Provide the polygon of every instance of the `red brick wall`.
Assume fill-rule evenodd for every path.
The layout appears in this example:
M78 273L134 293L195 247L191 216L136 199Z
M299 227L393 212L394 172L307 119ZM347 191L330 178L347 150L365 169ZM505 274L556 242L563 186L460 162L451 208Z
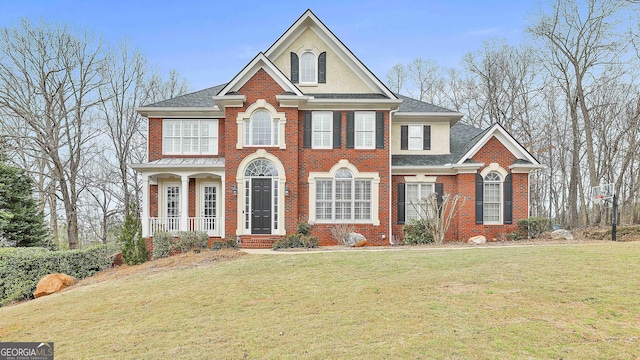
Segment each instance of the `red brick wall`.
M471 174L460 174L448 176L437 176L436 182L443 183L444 192L453 194L457 193L465 196L465 201L457 217L452 222L451 227L446 236L445 241L465 241L469 238L476 235L484 235L488 241L497 241L508 234L517 230L517 221L528 217L528 174L512 173L513 189L513 224L493 225L475 224L475 185L476 173ZM488 141L483 148L478 151L473 160L484 163L485 167L492 163L496 163L509 172L509 166L515 162L516 157L495 137ZM397 184L404 181L404 176L393 176L393 203L392 226L393 234L397 237L402 238L402 225L397 223ZM478 173L482 171L484 167L479 169Z
M342 159L346 159L357 168L359 172L377 172L380 178L379 191L379 214L380 226L369 224L354 224L355 230L366 237L369 245L388 245L389 226L388 220L391 213L388 205L391 194L389 183L389 134L385 134L384 149L376 149L366 150L346 148L346 115L343 111L342 118L342 136L340 149L317 149L303 148L299 149L300 159L300 174L298 191L299 195L299 213L301 219L308 220L309 205L309 186L308 182L309 172L327 172ZM331 224L315 224L312 230L312 234L319 237L321 246L338 244L330 235ZM303 123L300 122L298 133L298 140L301 145L303 141ZM384 115L385 132L388 128L389 114L387 110ZM301 111L298 118L302 119L305 113ZM381 238L384 233L385 239Z
M148 118L148 161L151 162L162 158L162 119L158 118Z
M189 179L188 188L188 216L191 217L195 217L196 215L196 180L195 178L191 178Z
M149 195L150 205L149 203L150 208L149 211L150 217L158 217L158 185L150 185L150 190Z
M236 177L239 164L247 156L256 152L260 147L245 147L241 149L235 149L238 137L236 121L239 112L246 112L247 108L259 99L264 99L279 112L284 112L286 117L285 140L287 149L281 149L277 147L264 147L267 152L277 157L282 162L285 169L285 174L290 192L290 196L284 196L284 189L280 190L285 202L285 228L287 233L295 232L298 217L297 210L298 193L297 189L298 167L298 112L296 108L280 108L275 96L284 93L284 89L263 70L261 69L239 89L238 93L247 96L243 107L233 108L226 108L223 151L225 155L225 161L227 189L227 201L225 209L226 234L235 238L237 219L237 204L238 198L232 194L232 189L236 184Z

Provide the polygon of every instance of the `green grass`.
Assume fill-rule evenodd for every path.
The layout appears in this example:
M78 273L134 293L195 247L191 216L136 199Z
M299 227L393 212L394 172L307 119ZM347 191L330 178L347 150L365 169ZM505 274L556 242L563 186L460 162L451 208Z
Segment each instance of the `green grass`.
M0 309L0 341L54 341L56 359L130 359L175 358L202 359L285 358L343 359L504 358L633 359L640 357L640 242L608 243L597 244L426 250L325 252L290 255L249 255L233 261L146 274L138 274L80 287L25 303Z

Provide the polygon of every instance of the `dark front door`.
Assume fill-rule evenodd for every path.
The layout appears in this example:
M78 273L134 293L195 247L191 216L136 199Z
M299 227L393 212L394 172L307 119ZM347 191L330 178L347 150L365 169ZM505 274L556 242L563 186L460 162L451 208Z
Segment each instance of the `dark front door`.
M252 234L271 234L271 201L272 181L270 178L260 179L254 178L252 181L252 192L251 203L252 217Z

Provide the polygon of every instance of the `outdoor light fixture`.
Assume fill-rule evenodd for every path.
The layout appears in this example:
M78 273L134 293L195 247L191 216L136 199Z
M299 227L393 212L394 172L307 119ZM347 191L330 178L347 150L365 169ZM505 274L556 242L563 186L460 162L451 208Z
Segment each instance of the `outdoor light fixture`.
M288 185L286 185L285 188L285 196L289 196L290 191Z
M232 192L234 196L237 196L237 187L234 185L232 188Z

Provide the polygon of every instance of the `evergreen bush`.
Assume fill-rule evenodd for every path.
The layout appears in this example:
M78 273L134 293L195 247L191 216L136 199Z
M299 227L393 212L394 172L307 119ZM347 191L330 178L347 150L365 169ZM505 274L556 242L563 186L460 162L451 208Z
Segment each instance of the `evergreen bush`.
M181 253L186 253L193 250L197 250L195 251L206 249L208 248L208 237L207 233L199 231L184 231L179 233L180 239L178 242L177 246Z
M31 298L40 279L46 275L56 273L63 273L81 280L109 267L112 262L111 257L115 250L107 245L99 245L95 247L78 250L50 251L44 248L6 248L0 249L0 306L5 305L11 302Z
M520 220L517 222L518 230L522 238L535 238L539 237L542 233L551 229L551 222L548 218L534 217L529 218Z
M432 235L427 226L423 220L417 219L419 220L411 220L404 225L402 230L404 238L402 243L405 245L417 245L430 243L434 242Z
M273 249L276 250L284 248L317 248L319 243L319 239L315 236L299 234L289 234L277 240L273 245Z
M173 237L169 232L160 231L153 234L153 259L165 258L169 256L175 248L175 242Z
M123 262L128 265L134 265L143 263L148 261L149 255L146 247L145 240L142 236L142 231L140 219L136 216L135 216L133 211L129 211L126 216L124 225L118 238L121 248Z

